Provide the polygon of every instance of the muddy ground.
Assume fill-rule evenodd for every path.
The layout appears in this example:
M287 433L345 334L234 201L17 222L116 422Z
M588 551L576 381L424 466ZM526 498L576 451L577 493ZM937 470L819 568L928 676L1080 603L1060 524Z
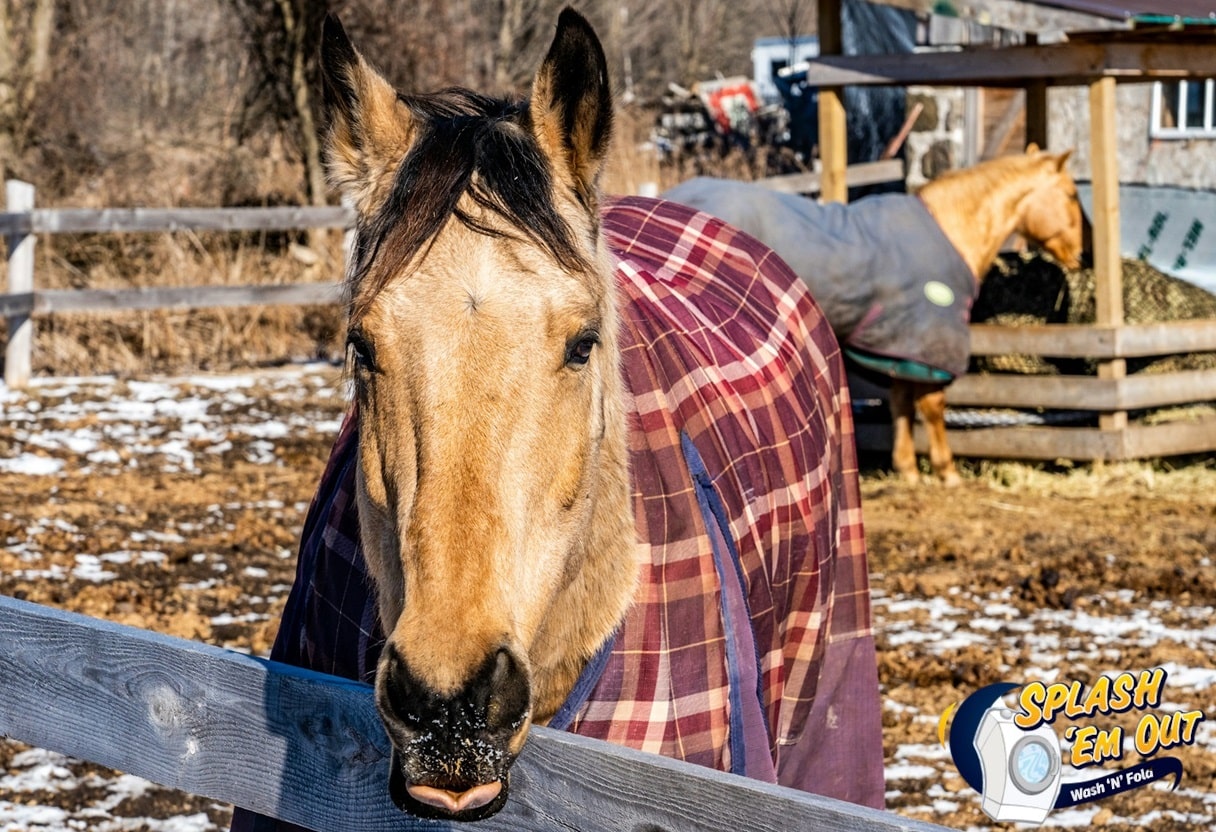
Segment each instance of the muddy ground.
M873 459L864 474L863 489L880 659L889 809L956 828L992 828L938 742L938 718L946 708L991 681L1081 680L1087 684L1104 671L1166 667L1170 673L1161 711L1204 710L1196 745L1169 750L1183 760L1185 779L1174 793L1156 787L1053 814L1049 824L1163 830L1212 828L1216 807L1216 625L1216 471L1211 460L1189 460L1175 469L1159 464L1054 469L1006 463L965 466L962 487L908 486L888 475L881 459ZM27 396L0 392L0 593L258 654L267 653L293 575L295 542L343 408L343 383L335 367L317 366L251 374L142 382L86 379L44 381ZM165 790L77 761L0 740L0 832L71 829L189 832L226 828L229 807ZM1101 716L1090 722L1109 728L1119 720ZM1120 765L1139 760L1132 751Z

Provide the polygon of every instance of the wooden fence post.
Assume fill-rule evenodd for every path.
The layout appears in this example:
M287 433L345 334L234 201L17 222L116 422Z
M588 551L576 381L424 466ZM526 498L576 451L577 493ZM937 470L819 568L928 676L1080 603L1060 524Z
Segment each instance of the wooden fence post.
M32 363L33 325L31 316L29 312L9 317L7 321L8 339L5 354L5 383L9 388L18 389L26 387L30 381ZM7 237L8 253L8 294L23 294L32 293L34 288L34 250L36 235L31 231L9 233ZM32 213L35 200L35 188L31 184L16 180L7 180L6 185L6 210L10 213Z
M819 93L819 151L821 163L820 202L847 202L847 144L846 117L843 100L844 87L821 87ZM838 55L843 52L842 41L841 0L818 0L818 23L819 51L821 55Z
M1116 117L1116 82L1114 76L1103 76L1089 83L1089 107L1091 123L1091 171L1093 187L1093 252L1095 275L1096 324L1116 327L1124 324L1124 314L1120 226L1119 181ZM1116 358L1098 363L1099 378L1116 380L1126 377L1126 358ZM1099 424L1102 429L1124 431L1128 426L1128 413L1121 410L1099 416Z
M1028 82L1025 88L1025 144L1035 143L1042 149L1048 149L1048 93L1046 81L1039 79ZM1038 35L1034 33L1027 33L1026 42L1028 46L1038 45Z

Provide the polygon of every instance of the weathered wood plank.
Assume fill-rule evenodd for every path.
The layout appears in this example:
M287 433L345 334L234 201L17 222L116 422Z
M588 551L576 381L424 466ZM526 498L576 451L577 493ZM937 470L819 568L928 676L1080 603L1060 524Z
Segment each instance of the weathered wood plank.
M1067 459L1112 461L1129 458L1124 448L1123 432L1090 428L1029 426L947 430L947 438L952 451L957 456L971 457L1043 460ZM859 449L889 452L892 446L892 431L889 425L859 424L855 430ZM927 433L919 422L914 428L914 442L918 453L928 453L929 447Z
M1192 421L1166 423L1154 425L1131 425L1126 432L1125 445L1128 458L1148 458L1181 454L1204 453L1216 450L1216 418L1209 417Z
M167 786L246 807L324 832L386 832L466 828L458 825L415 820L397 811L387 796L388 742L378 720L369 686L0 596L0 734L141 776ZM935 826L546 729L535 729L512 775L511 799L503 813L477 826L486 830L724 830L942 830Z
M32 229L31 215L27 212L10 212L0 213L0 234L8 235L29 233Z
M971 351L978 355L1029 354L1055 357L1126 358L1208 351L1216 351L1216 319L1113 326L1054 324L1011 326L976 324L971 325Z
M1063 459L1116 461L1127 458L1123 443L1123 434L1119 431L1106 431L1099 428L1078 428L1035 426L1021 426L957 431L948 431L948 440L954 453L963 456L1045 460ZM927 435L923 441L924 453L928 451ZM918 437L917 446L921 451L921 441Z
M1139 374L1113 379L1116 386L1116 410L1136 410L1190 403L1216 400L1216 369L1208 369L1156 374Z
M1209 369L1171 373L1127 376L1119 378L1104 378L1089 376L1038 376L1007 374L970 374L960 377L947 389L948 402L957 405L1025 408L1079 409L1110 412L1150 408L1201 401L1216 400L1216 370Z
M1190 42L1116 43L1071 42L1056 44L999 48L980 48L920 54L911 59L905 55L822 55L809 62L807 80L813 86L891 85L1025 86L1028 81L1039 80L1052 85L1079 84L1106 75L1117 76L1120 82L1147 82L1163 78L1198 78L1216 75L1216 51L1210 43Z
M353 223L353 212L341 206L312 207L286 206L262 208L206 208L52 209L34 210L31 216L31 229L37 233L167 232L187 230L206 231L251 231L333 227L343 228Z
M874 162L861 163L849 166L845 170L845 181L850 187L900 181L904 179L904 163L899 158ZM756 183L770 189L788 193L807 194L819 194L821 177L819 172L808 172L780 175L757 180Z
M947 389L947 400L952 405L991 407L1077 409L1108 411L1117 409L1118 390L1116 381L1080 376L1036 376L994 373L990 374L967 374L956 379Z
M1158 355L1181 354L1193 352L1216 351L1216 319L1165 322L1149 324L1126 325L1115 328L1115 356L1128 358Z
M35 295L31 292L17 294L8 294L0 295L0 317L29 316L35 308Z
M35 295L35 312L39 314L155 309L186 309L264 305L334 304L341 300L341 285L336 282L306 284L173 287L148 287L132 289L46 290Z
M342 206L281 206L264 208L159 208L91 209L51 208L23 212L11 211L0 214L0 233L73 233L205 231L242 231L287 230L303 228L349 227L354 222L354 211Z

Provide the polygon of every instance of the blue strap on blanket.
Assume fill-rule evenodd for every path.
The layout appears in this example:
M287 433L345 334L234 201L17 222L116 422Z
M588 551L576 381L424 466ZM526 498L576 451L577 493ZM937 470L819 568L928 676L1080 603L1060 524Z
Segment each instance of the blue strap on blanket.
M615 646L618 633L614 632L587 663L567 698L549 722L548 727L564 731L569 730L574 718L590 696L603 673L609 658Z
M696 486L697 499L713 546L713 554L721 588L720 603L724 631L729 685L729 743L731 772L744 776L749 776L747 764L747 737L743 683L743 662L749 657L755 665L756 689L750 693L757 698L749 705L758 706L764 701L760 683L762 676L747 606L746 587L738 554L730 534L726 513L702 458L688 435L681 431L681 446L686 464ZM729 606L732 595L741 601L744 621L738 621ZM747 632L740 632L741 627L747 628Z

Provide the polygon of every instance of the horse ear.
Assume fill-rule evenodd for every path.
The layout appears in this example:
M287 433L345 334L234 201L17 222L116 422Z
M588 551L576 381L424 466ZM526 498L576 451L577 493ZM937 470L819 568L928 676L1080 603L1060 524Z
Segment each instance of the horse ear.
M601 44L589 23L568 6L559 17L555 38L533 82L531 102L532 130L543 152L548 156L559 176L567 178L585 204L593 205L596 185L608 147L612 125L612 102L608 79L607 64Z
M1026 155L1033 155L1039 152L1040 150L1039 146L1034 142L1030 142L1026 148Z
M331 13L325 19L322 30L320 60L324 102L330 122L326 143L326 159L331 181L351 197L360 213L369 212L374 195L379 192L409 149L413 133L409 111L390 84L370 66L354 47L337 17Z

